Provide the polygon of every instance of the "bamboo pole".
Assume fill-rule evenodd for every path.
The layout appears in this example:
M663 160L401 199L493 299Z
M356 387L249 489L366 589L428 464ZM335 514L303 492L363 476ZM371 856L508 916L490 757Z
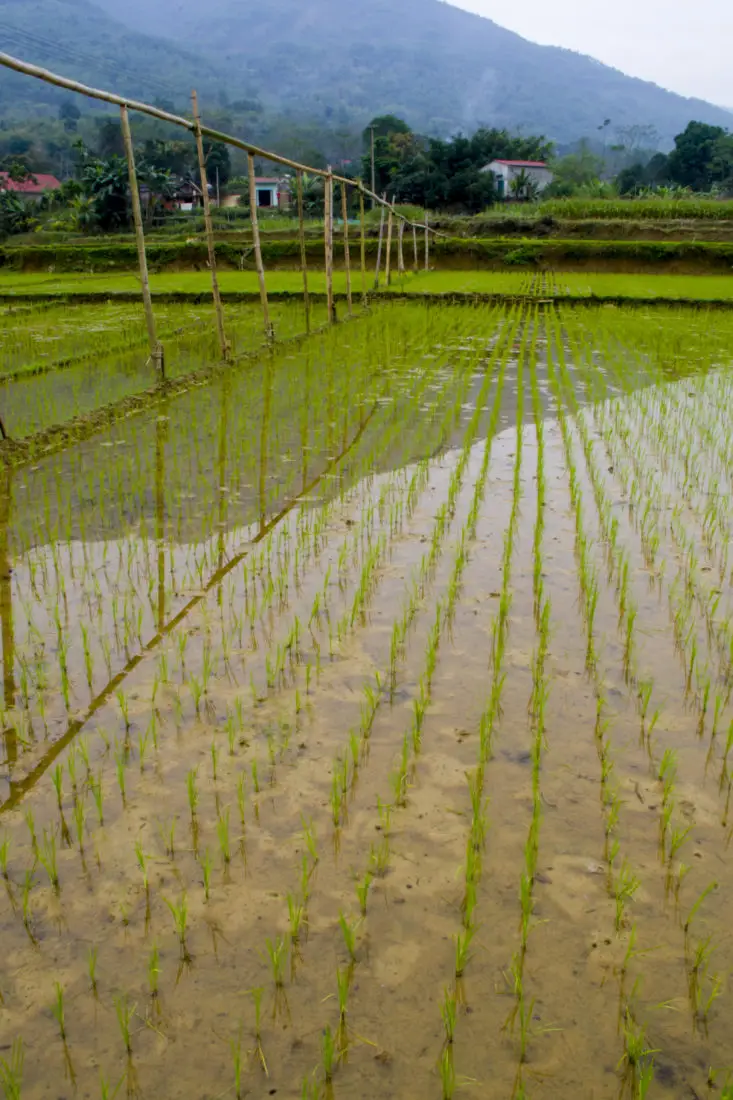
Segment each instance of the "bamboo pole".
M220 349L224 360L228 360L230 356L230 347L226 338L224 324L223 310L217 276L215 246L204 154L202 132L197 93L193 89L192 94L192 102L197 150L204 215L205 228L208 248L208 256L212 282L212 291Z
M254 156L250 152L248 160L250 214L256 265L258 278L265 334L267 341L273 340L273 330L270 320L269 310L264 267L262 256L258 219Z
M389 287L391 283L391 255L392 241L393 219L393 211L390 205L388 212L388 222L385 267L385 278L386 286Z
M366 262L365 221L365 207L363 186L360 181L359 187L360 205L360 256L361 272L362 294L362 302L363 308L367 306Z
M327 306L329 323L333 323L335 319L333 289L333 177L329 169L329 173L325 182L324 205L324 231L325 265L327 296Z
M418 268L419 260L418 255L418 251L417 232L416 227L413 223L412 228L413 242L414 262L413 269L416 274Z
M425 270L429 271L429 215L426 207L425 214Z
M298 170L296 175L297 193L297 204L299 224L299 233L302 275L306 326L306 332L310 334L310 300L309 296L307 262L304 219L303 190L302 171Z
M132 139L127 106L120 106L122 135L127 159L132 211L135 232L143 300L151 357L154 365L163 380L165 379L164 356L162 347L157 338L150 286L146 254L142 214Z
M380 280L382 247L385 215L385 206L383 203L381 206L377 256L375 273L374 290L378 289Z
M400 219L398 231L398 273L400 276L404 275L405 268L404 261L403 242L405 223L403 219Z
M352 301L351 272L349 244L348 219L348 206L346 184L342 182L341 187L341 200L343 224L344 256L348 315L351 316L353 308Z

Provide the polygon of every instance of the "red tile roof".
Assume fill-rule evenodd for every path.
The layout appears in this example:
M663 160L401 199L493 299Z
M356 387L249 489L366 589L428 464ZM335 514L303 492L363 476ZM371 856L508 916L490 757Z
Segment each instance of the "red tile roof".
M527 167L546 168L547 166L546 162L521 160L512 160L496 158L492 163L496 163L509 166L522 167Z
M60 181L54 175L39 173L34 173L30 179L20 183L10 179L7 172L0 172L0 188L8 191L29 194L37 194L47 190L55 190L61 187Z

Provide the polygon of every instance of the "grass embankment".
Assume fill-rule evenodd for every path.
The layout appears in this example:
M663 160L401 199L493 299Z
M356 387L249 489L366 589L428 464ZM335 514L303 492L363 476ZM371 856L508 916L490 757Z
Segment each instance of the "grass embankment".
M432 266L445 269L479 269L578 270L636 272L640 270L699 273L730 272L733 268L733 241L616 241L456 237L434 239L430 253ZM20 272L42 271L56 275L68 272L102 273L137 269L137 255L133 242L122 241L76 245L7 246L0 250L0 268ZM149 243L147 250L151 271L206 269L207 250L201 240ZM297 239L268 241L263 244L263 257L267 270L297 269L301 255ZM219 242L216 247L218 262L222 270L254 271L254 256L249 243ZM323 242L312 238L306 245L308 261L315 267L323 265ZM371 237L366 243L367 262L373 266L377 252L377 241ZM359 264L359 241L352 239L351 258L353 268ZM413 262L412 241L405 240L405 261L409 268ZM343 241L335 241L335 263L343 263ZM397 243L393 247L393 270L397 265ZM418 263L422 263L422 250L420 246Z

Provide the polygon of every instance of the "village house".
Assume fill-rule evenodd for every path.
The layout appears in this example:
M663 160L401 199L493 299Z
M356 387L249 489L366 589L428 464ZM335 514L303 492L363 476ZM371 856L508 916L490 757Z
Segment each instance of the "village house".
M258 208L282 208L288 204L289 194L286 181L282 179L271 177L255 177L255 182Z
M32 200L40 200L45 193L60 189L62 183L54 176L49 174L37 173L29 176L26 180L19 182L12 180L7 172L0 172L0 189L21 195Z
M523 160L495 159L481 170L492 172L496 179L498 193L501 198L523 198L528 196L516 193L516 180L531 180L538 192L542 192L553 181L553 174L546 162Z

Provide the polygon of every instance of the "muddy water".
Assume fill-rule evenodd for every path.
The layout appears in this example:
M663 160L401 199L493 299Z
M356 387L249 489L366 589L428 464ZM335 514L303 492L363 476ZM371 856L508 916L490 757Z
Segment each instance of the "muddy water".
M23 1096L102 1095L100 1078L131 1093L176 1097L235 1095L234 1049L241 1048L243 1095L305 1095L441 1097L445 1036L440 1007L447 987L459 1000L450 1061L462 1095L634 1096L622 1025L639 1033L655 1074L649 1096L705 1095L708 1070L733 1066L725 975L730 967L726 736L731 715L725 696L712 737L712 703L700 722L699 685L708 666L722 692L727 668L699 601L689 603L683 652L671 629L678 591L689 588L678 529L660 519L658 551L651 567L642 542L645 482L626 425L653 446L654 395L666 384L647 364L640 392L597 353L595 388L569 325L567 375L561 375L549 325L523 325L518 314L399 307L246 372L13 476L3 497L2 592L5 751L0 837L9 839L8 876L1 893L0 1058L20 1036L25 1048ZM502 667L505 678L484 780L487 822L470 961L456 985L454 937L460 932L471 809L468 779L479 761L479 724L492 688L491 654L515 490L520 496L510 557L511 606ZM510 971L520 948L520 884L533 809L531 696L538 633L533 594L535 529L540 507L543 592L550 602L545 733L539 776L541 812L531 920L519 1005ZM599 483L617 521L615 548L628 560L628 599L638 608L630 663L598 500ZM571 472L599 584L594 633L598 660L589 672ZM684 529L699 536L706 513L670 440L664 490L685 499ZM663 750L677 753L672 825L687 834L673 860L660 855ZM411 737L437 610L447 606L418 747ZM600 690L618 821L608 831L596 723ZM451 581L492 430L489 465L457 593ZM535 373L543 422L545 501L537 505L538 448L529 381ZM612 886L623 866L639 880L617 926ZM657 718L651 738L640 735L639 687L650 681ZM722 396L726 377L718 371L695 379L696 391ZM339 1054L330 1082L324 1069L324 1036L335 1035ZM179 942L169 906L187 903L185 944ZM129 1054L118 1020L125 998L132 1012ZM56 981L64 993L64 1036L52 1012ZM345 1024L339 1029L338 974L349 987ZM46 869L54 836L60 889L53 890ZM355 957L350 960L339 920L354 924ZM683 926L697 896L716 880L686 933ZM712 954L693 974L694 951L708 939ZM282 985L268 956L282 937ZM355 888L372 871L363 919ZM393 655L394 622L407 621L404 642ZM295 941L288 906L305 906ZM186 787L193 768L198 798L192 814ZM687 684L692 638L698 654L692 689ZM713 442L702 430L695 450L702 461ZM258 1047L253 990L262 989ZM155 996L149 970L154 946L159 954ZM528 1022L522 1057L518 1007ZM97 952L96 983L89 978L89 951ZM675 400L685 401L687 382L673 384ZM407 735L406 784L398 782ZM693 1014L690 975L701 989Z

